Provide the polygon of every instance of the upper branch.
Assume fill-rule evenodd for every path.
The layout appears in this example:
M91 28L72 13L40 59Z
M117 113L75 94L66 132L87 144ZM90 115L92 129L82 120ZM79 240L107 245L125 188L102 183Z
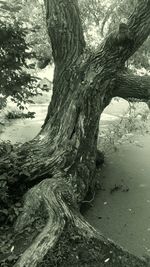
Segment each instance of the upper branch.
M44 0L45 5L46 9L46 16L48 31L51 41L54 60L55 64L59 64L64 63L68 61L73 62L82 54L85 46L85 42L80 18L78 4L77 0Z
M108 52L109 50L109 54L114 58L118 57L118 61L120 61L122 65L123 65L128 58L133 55L138 48L142 45L149 35L150 33L150 0L137 0L137 4L132 14L129 18L127 24L121 23L118 30L111 33L106 39L104 43L104 50Z
M150 34L150 0L138 0L135 9L132 14L129 18L128 23L129 28L131 31L134 38L134 45L132 50L132 54L140 47Z
M150 76L141 76L125 73L120 73L117 75L116 82L116 86L114 91L113 92L113 97L117 97L115 96L121 97L127 100L130 98L134 98L139 100L147 102L149 99L150 101Z

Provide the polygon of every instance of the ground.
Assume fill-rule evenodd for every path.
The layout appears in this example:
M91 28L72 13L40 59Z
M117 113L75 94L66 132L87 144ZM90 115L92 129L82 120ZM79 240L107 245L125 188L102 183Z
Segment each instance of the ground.
M121 145L116 152L110 154L106 161L105 165L101 172L102 176L101 184L103 190L98 193L92 203L92 207L85 212L84 215L87 220L105 236L113 240L123 247L127 250L138 256L142 256L146 254L150 255L150 212L149 214L150 206L150 179L149 170L150 148L149 150L150 138L149 134L143 136L134 136L134 141L135 142Z

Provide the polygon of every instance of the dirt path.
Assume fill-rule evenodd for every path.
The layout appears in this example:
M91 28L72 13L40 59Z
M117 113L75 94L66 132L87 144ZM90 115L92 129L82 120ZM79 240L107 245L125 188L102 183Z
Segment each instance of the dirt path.
M142 136L135 138L138 142L135 144L131 144L121 145L119 150L110 155L106 160L106 164L102 171L102 185L104 190L99 192L95 198L93 205L84 215L89 222L106 236L115 241L126 249L137 255L150 254L150 136Z

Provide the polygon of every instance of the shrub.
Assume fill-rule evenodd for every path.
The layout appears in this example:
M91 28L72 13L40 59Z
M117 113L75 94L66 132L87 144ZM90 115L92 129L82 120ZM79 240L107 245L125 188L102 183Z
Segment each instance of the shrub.
M7 21L0 21L0 63L1 61L0 68L0 81L1 79L0 88L1 98L0 105L0 109L6 105L6 98L11 95L11 100L15 102L20 109L22 109L24 104L31 102L30 97L34 96L34 95L38 94L36 87L36 79L30 75L26 62L28 58L29 59L34 56L30 51L29 47L25 40L26 32L22 25L14 19Z

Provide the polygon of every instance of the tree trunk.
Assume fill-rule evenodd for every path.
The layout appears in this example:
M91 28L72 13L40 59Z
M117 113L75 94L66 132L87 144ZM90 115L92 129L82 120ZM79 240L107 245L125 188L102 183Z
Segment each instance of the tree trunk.
M89 191L93 192L97 181L97 168L96 164L97 150L97 143L99 128L99 122L101 114L114 96L118 95L126 99L132 97L147 101L150 95L149 90L149 79L139 80L139 87L137 87L137 79L133 76L128 77L128 73L124 69L125 61L134 53L147 37L150 31L150 0L139 0L134 12L129 19L128 25L134 36L132 47L128 44L122 47L116 45L114 39L117 34L116 32L107 38L101 45L95 53L89 55L85 48L85 43L79 13L77 1L73 0L67 1L45 0L47 15L47 26L52 45L55 68L53 86L53 94L45 122L39 135L32 141L23 145L10 153L9 159L3 156L0 165L3 174L7 170L8 184L11 184L11 188L16 186L25 185L25 191L29 189L25 195L24 210L17 220L15 226L15 231L20 232L28 225L33 223L33 219L39 211L45 219L43 228L26 250L22 249L22 254L16 262L15 267L60 266L107 266L119 267L136 266L148 266L147 262L132 255L105 238L86 222L80 213L80 206ZM139 93L140 84L141 82L143 91ZM17 154L17 159L12 156ZM8 171L8 161L10 167Z

